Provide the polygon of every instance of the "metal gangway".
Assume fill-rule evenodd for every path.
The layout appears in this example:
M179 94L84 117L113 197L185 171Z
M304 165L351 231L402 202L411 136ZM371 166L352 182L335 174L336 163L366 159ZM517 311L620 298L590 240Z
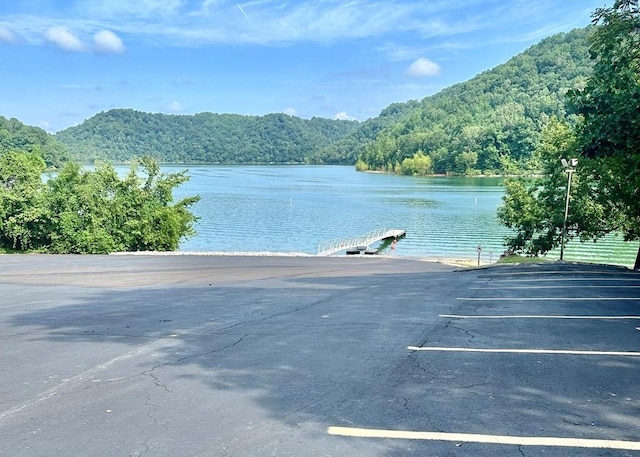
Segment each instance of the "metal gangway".
M337 239L321 242L318 247L317 254L320 255L331 255L341 251L364 246L367 247L373 243L387 239L394 238L400 238L406 235L406 230L397 229L381 228L382 229L377 229L357 237Z

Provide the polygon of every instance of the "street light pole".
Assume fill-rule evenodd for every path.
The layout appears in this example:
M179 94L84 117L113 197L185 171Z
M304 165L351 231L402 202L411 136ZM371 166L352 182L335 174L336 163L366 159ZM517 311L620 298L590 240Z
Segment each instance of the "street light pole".
M578 163L578 158L573 158L568 161L564 157L561 161L566 173L568 174L567 187L563 225L563 228L561 236L561 242L560 259L562 262L564 255L564 249L566 241L567 227L567 221L569 212L570 192L572 178L572 174L576 171L575 168Z

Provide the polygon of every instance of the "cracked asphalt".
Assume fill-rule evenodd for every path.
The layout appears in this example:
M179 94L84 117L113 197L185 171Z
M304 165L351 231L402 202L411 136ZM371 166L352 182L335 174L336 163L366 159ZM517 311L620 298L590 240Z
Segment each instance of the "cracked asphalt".
M15 456L532 456L639 456L640 444L640 273L617 267L563 263L492 267L459 271L450 266L415 260L374 257L285 257L0 255L0 455Z

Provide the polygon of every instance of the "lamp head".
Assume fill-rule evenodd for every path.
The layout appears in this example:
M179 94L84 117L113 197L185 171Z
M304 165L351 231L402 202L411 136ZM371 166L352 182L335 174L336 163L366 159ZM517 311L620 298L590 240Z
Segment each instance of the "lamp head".
M572 158L568 160L563 158L561 160L562 165L565 169L568 168L575 168L578 164L578 159L576 158Z

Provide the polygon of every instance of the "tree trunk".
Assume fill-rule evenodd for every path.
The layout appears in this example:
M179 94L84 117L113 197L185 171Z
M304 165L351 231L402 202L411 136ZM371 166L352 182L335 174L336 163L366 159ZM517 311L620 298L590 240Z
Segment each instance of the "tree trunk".
M638 252L635 262L634 269L635 270L640 270L640 247L639 245Z

